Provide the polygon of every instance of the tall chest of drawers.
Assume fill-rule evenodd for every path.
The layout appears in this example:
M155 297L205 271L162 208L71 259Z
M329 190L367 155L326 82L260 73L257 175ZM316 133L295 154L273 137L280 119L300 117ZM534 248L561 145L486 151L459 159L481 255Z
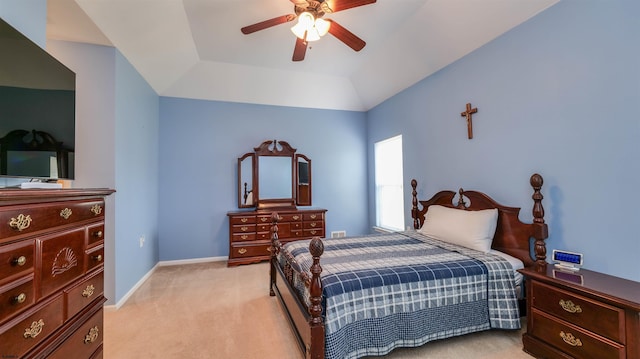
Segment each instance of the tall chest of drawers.
M49 190L1 189L0 194L0 358L102 358L103 316L102 306L105 301L103 290L105 197L114 191L107 189L67 189Z
M240 211L228 213L229 221L229 255L228 266L253 263L270 259L271 240L270 236L271 220L272 211ZM279 216L278 227L279 239L284 242L325 236L325 219L326 209L296 209L294 210L276 210Z
M527 278L527 331L523 336L523 350L539 358L581 358L640 359L640 283L583 269L576 272L561 271L548 264L547 266L527 268L519 271Z

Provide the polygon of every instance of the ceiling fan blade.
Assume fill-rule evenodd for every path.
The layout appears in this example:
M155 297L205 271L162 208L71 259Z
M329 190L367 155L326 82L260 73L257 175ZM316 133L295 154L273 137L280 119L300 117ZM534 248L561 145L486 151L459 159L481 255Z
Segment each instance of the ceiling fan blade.
M335 37L354 50L359 51L366 46L366 42L351 32L334 21L329 19L325 20L330 22L329 32Z
M296 37L296 42L292 58L292 61L300 61L304 60L305 55L307 47L307 43L302 39Z
M328 4L329 8L331 9L333 13L344 10L365 5L371 4L376 2L376 0L325 0Z
M289 14L267 20L257 23L243 27L241 30L243 34L248 34L268 28L274 26L294 20L297 16L293 14Z

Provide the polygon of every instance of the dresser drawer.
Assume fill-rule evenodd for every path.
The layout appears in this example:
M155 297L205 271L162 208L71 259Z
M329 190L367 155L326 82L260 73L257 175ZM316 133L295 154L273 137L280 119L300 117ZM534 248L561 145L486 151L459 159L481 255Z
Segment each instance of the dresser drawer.
M0 284L6 281L12 280L12 277L32 271L34 266L34 240L21 241L21 242L0 247Z
M323 238L325 236L324 231L324 229L320 228L316 229L304 229L303 232L303 236L306 237L319 237Z
M100 223L93 225L87 227L88 234L87 241L87 246L90 247L104 243L104 223Z
M233 216L231 217L230 218L230 223L233 225L256 224L256 217L254 216Z
M65 317L67 320L72 317L103 294L104 290L104 272L101 270L74 286L65 290L64 295L66 306L66 315Z
M230 256L232 258L245 258L259 256L271 256L271 243L259 243L258 244L244 245L237 245L232 246Z
M552 287L539 282L534 281L532 284L532 307L536 308L581 327L621 343L625 344L625 332L624 334L625 323L624 310L557 288Z
M540 339L577 359L625 359L626 357L624 346L618 343L597 335L544 313L533 308L531 315L533 332L530 334Z
M98 268L103 268L104 264L104 244L86 251L85 258L85 262L87 263L87 267L86 271L89 272Z
M240 234L251 233L255 233L256 229L256 225L254 224L247 224L243 225L235 225L231 227L232 234Z
M305 221L303 224L303 229L322 229L324 226L324 222L320 221Z
M232 241L235 242L251 241L256 239L256 234L254 233L244 233L240 234L232 234Z
M0 341L3 355L7 357L16 358L21 358L28 351L46 338L62 325L63 321L63 301L62 296L57 296L32 311L32 313L22 320L9 322L0 329Z
M303 217L301 214L297 213L293 214L283 214L279 215L280 219L279 218L279 222L296 222L301 221Z
M0 288L0 323L20 312L26 309L35 302L34 287L33 274L16 280Z
M39 298L44 297L76 279L84 273L85 263L84 243L85 241L85 228L76 229L41 238L38 239L41 265L40 270L35 273L40 282L40 293Z
M22 206L8 206L0 210L0 238L5 238L32 233L38 231L95 218L103 218L104 214L102 209L105 203L101 201L69 201L71 202L28 205Z
M310 213L304 213L303 215L303 219L304 221L308 221L323 220L324 218L324 213L322 212L314 212Z
M71 358L86 359L92 358L94 353L100 348L103 340L103 311L101 309L89 319L79 328L59 347L47 358L52 359L67 359Z

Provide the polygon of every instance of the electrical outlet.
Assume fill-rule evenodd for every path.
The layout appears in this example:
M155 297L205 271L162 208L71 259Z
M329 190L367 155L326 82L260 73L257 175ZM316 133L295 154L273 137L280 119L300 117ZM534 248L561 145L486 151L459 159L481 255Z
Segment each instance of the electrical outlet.
M144 245L145 241L145 236L141 236L139 239L139 245L141 249Z

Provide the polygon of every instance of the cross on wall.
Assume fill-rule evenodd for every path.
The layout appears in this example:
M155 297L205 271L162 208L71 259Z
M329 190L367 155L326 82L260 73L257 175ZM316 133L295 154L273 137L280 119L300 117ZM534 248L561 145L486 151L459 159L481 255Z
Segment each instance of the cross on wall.
M461 117L466 117L468 130L468 139L472 139L473 137L472 120L472 116L473 114L478 112L477 108L472 108L471 103L467 103L466 106L466 111L461 113Z

